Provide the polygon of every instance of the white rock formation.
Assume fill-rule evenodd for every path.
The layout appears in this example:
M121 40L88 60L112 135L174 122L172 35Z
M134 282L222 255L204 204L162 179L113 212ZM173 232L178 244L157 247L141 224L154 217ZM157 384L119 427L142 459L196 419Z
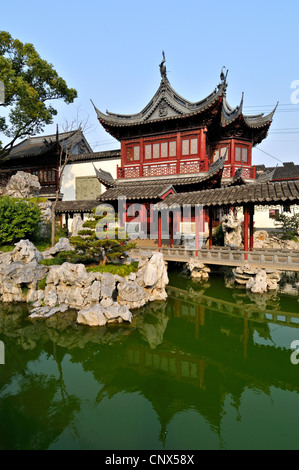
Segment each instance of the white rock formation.
M81 219L81 216L77 216L79 215L73 217L70 231L72 236L76 236L80 230L84 229L83 225L84 221L84 220Z
M190 258L189 262L186 265L186 266L190 273L191 278L198 280L202 280L207 281L205 280L209 279L210 268L204 264L193 258Z
M47 250L45 250L42 254L45 259L50 258L51 258L56 254L60 252L68 251L72 251L75 249L74 248L70 243L68 238L63 238L63 237L59 239L59 240L55 245Z
M245 285L247 289L254 293L262 293L267 292L271 290L277 290L280 279L280 275L279 271L268 269L262 269L254 267L246 263L245 265L237 267L233 271L235 282L239 284Z
M23 171L19 171L11 177L5 189L5 194L12 197L17 198L29 198L34 197L39 195L40 187L41 187L37 176Z
M126 278L106 272L102 273L87 272L84 265L68 263L48 267L38 264L44 257L29 240L21 240L12 252L0 254L0 300L6 302L23 301L33 303L30 318L48 318L59 312L78 310L77 323L93 326L101 326L107 323L124 321L131 322L132 318L131 310L143 307L148 301L159 300L165 300L167 296L165 289L168 279L166 267L161 253L150 253L139 260L141 267L138 272L129 274ZM64 251L70 248L68 239L63 239L52 249L48 250L48 256L61 249ZM45 278L45 290L39 289L38 283Z
M16 244L14 250L11 252L0 255L0 300L3 302L11 302L30 301L37 298L38 294L36 294L39 281L45 277L48 271L48 268L38 264L42 257L40 253L29 240L22 240Z
M222 220L222 227L224 234L224 246L236 247L234 248L240 247L242 243L242 239L241 220L234 216L234 214L231 210L226 216L225 214Z

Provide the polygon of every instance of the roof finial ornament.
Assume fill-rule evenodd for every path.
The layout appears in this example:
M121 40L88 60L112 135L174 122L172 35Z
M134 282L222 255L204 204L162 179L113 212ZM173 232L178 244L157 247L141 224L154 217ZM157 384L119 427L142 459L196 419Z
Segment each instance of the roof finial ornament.
M220 77L221 83L224 83L225 82L227 77L228 71L224 65L221 70ZM224 70L226 70L226 74L224 74Z
M163 59L159 66L160 67L160 71L162 79L166 78L166 66L164 64L166 61L165 57L165 53L163 50L162 53Z

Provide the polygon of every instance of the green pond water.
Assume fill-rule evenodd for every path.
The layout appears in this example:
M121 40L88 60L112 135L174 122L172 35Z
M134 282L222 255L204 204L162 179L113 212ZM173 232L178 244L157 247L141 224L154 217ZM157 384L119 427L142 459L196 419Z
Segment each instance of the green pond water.
M298 296L284 294L248 295L245 290L229 287L223 276L215 275L205 284L192 282L176 273L170 273L167 302L152 303L139 311L131 325L110 325L106 328L92 328L75 325L75 314L61 314L44 321L30 321L26 304L0 304L0 339L5 345L5 364L0 365L0 449L45 449L160 450L221 449L299 449L299 364L291 363L292 341L299 340L299 309Z

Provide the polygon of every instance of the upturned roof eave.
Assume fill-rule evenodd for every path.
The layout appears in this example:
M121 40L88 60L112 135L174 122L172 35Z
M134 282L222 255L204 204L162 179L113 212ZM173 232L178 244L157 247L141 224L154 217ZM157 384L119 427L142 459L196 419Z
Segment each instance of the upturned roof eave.
M141 112L134 114L128 115L111 113L109 112L106 114L99 110L91 100L99 120L104 126L113 127L126 127L178 119L187 118L201 113L207 110L221 99L225 92L227 85L225 82L220 84L214 91L203 100L193 103L183 98L172 88L167 79L162 79L159 89L154 96L144 108ZM173 116L167 116L156 119L150 119L150 116L162 100L165 100L169 106L176 110L178 114ZM163 83L164 90L161 88Z

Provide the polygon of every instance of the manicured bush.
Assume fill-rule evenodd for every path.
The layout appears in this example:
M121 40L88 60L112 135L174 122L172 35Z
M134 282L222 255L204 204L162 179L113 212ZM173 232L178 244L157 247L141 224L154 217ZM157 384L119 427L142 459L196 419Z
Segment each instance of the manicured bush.
M135 243L128 242L127 236L123 233L124 229L117 226L117 218L118 218L117 214L101 215L97 215L95 211L93 211L92 217L83 223L83 229L79 231L77 235L70 238L70 242L76 249L73 256L79 254L86 257L86 261L81 261L85 264L99 263L104 264L116 261L124 256L124 252L134 247ZM108 226L108 222L116 225L115 228L102 227L101 222L104 216Z
M41 212L39 206L32 202L24 200L11 198L8 196L0 197L0 243L1 245L14 243L22 239L33 237L38 231L39 224L41 221Z

